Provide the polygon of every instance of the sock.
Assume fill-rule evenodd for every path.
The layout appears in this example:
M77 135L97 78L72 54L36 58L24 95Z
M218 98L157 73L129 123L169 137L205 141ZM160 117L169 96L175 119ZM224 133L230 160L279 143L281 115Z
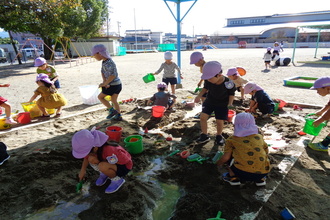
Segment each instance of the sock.
M330 136L327 136L321 143L324 147L328 147L328 146L330 143Z

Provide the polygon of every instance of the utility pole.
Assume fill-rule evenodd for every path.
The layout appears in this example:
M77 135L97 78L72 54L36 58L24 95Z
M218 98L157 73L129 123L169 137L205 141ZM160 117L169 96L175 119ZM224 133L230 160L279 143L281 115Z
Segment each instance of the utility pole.
M121 25L120 27L121 22L117 21L118 27L118 35L120 38L120 29Z

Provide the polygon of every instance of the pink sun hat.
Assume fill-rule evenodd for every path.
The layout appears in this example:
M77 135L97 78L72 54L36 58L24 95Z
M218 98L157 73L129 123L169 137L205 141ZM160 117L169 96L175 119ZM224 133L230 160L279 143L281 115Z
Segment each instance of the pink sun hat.
M260 91L258 90L263 90L263 88L259 86L255 83L254 82L251 82L247 83L244 87L244 94L248 94L255 90Z
M72 153L74 157L80 159L86 157L90 152L93 147L101 147L107 141L109 137L104 133L95 129L95 127L90 131L86 129L81 130L74 134L72 138Z
M41 73L43 74L38 74L36 78L36 83L38 81L42 81L48 83L49 84L53 84L53 82L49 79L48 75Z
M255 134L258 134L258 128L255 122L255 119L252 114L243 112L236 115L234 121L234 136L240 137L244 137Z
M93 56L98 53L102 55L104 57L110 59L111 57L107 50L107 48L102 44L97 44L99 45L95 45L92 49L92 54Z

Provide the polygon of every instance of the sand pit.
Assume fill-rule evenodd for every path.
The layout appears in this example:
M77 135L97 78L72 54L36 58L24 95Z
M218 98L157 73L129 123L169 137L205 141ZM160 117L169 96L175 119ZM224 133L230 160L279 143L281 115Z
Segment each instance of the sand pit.
M90 106L82 105L76 87L87 82L67 81L63 75L63 90L72 102L66 108L63 117L40 122L38 118L31 124L14 128L0 133L1 140L8 145L11 158L0 167L1 200L0 213L3 219L158 219L205 219L215 217L220 210L223 219L280 219L280 212L287 206L298 219L327 219L330 184L328 180L329 176L330 161L328 153L318 152L305 148L305 144L314 136L301 136L296 133L303 128L305 115L316 110L305 107L300 111L289 106L268 119L257 118L257 124L270 144L272 169L265 187L257 187L250 182L234 188L221 180L220 175L225 169L218 170L211 160L219 148L214 145L215 125L214 117L209 120L209 130L212 140L204 145L192 145L193 141L200 133L199 121L193 117L195 112L181 104L182 100L189 101L194 97L193 93L198 77L186 80L191 82L187 83L188 90L178 90L178 103L176 112L168 113L160 120L151 119L151 111L145 108L143 100L122 105L124 121L112 122L105 119L106 113L100 105ZM72 136L78 130L95 126L102 131L113 125L123 127L121 145L125 137L138 133L148 127L149 132L143 136L144 152L133 156L134 168L119 191L110 195L103 194L106 186L96 187L94 182L99 174L88 168L88 177L80 195L75 192L81 161L73 158L70 145ZM263 72L251 71L251 78L260 79L260 84L267 85L267 80L274 79L269 88L272 98L280 98L286 100L284 91L290 96L293 92L297 92L296 102L312 103L320 99L314 91L282 87L275 78L302 69L290 66L283 70L277 68L265 77ZM176 150L188 150L209 159L201 163L189 162L178 155L167 156ZM143 97L155 93L154 85L141 84L141 89L135 93L123 92L123 99L134 97ZM88 70L98 66L93 63L89 66L67 69L74 72L85 68L87 73L81 74L95 83L100 80L88 78ZM223 133L226 138L233 133L233 125L227 122ZM235 101L236 111L241 112L248 102ZM324 128L315 142L330 132L329 128ZM22 77L22 72L6 77L7 80ZM138 85L147 69L135 78ZM125 67L126 61L122 63L119 57L115 57L121 67ZM13 94L13 103L22 101ZM24 77L33 79L32 70ZM189 65L189 71L194 71L191 75L199 73ZM166 136L171 136L173 141L166 141ZM316 76L316 70L308 68ZM240 57L243 52L236 50ZM278 87L282 89L277 96ZM190 73L184 74L189 79ZM12 81L13 88L18 89ZM11 99L9 92L6 98ZM301 94L297 91L303 91L305 95ZM157 68L159 63L153 63Z

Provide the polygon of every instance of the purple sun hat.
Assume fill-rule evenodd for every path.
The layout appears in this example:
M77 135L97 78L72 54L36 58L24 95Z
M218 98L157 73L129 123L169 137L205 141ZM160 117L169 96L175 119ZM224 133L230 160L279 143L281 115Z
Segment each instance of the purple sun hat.
M190 64L195 64L199 61L204 58L202 53L197 51L195 52L193 52L190 57Z
M108 136L104 133L93 128L91 131L84 129L75 133L73 137L72 138L72 153L74 157L79 159L82 158L86 157L90 152L93 147L101 147L108 140Z
M102 44L97 44L99 45L95 45L92 49L92 54L93 56L98 53L102 55L104 57L110 59L111 57L107 50L107 48Z
M42 81L48 83L49 84L53 84L53 82L49 79L48 75L44 74L38 74L36 78L36 83L38 81Z
M250 135L254 134L258 134L258 128L256 124L255 125L255 120L252 114L243 112L236 115L234 121L234 136L241 137L249 136Z
M227 77L228 76L238 75L239 74L237 68L233 67L235 68L232 68L228 69L227 73Z
M263 90L263 88L259 86L255 83L254 82L251 82L247 83L244 87L244 94L248 94L255 90L260 91L258 90Z
M330 86L330 77L326 76L328 77L321 77L317 79L314 83L314 84L310 89L314 90L319 88L328 87Z
M46 60L42 57L37 57L34 62L34 66L37 67L39 67L45 64L46 62Z
M218 74L220 74L222 69L222 65L217 61L211 61L206 63L205 63L202 70L202 74L201 79L206 80L207 80L217 75Z

